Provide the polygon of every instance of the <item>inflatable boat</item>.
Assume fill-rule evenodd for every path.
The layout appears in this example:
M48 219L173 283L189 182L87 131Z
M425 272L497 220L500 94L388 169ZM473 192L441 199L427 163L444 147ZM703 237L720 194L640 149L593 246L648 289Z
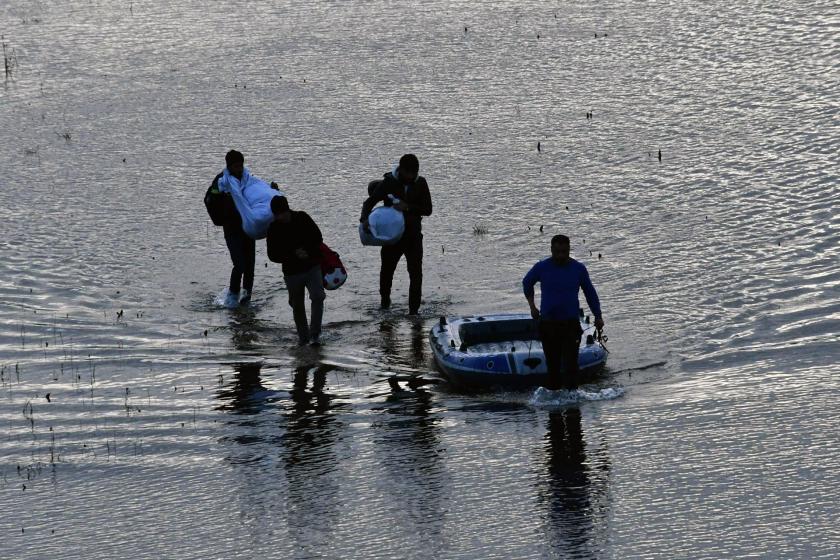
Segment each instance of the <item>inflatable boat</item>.
M547 368L542 346L537 331L537 324L529 314L495 314L479 316L443 317L430 331L430 342L437 366L449 380L462 385L483 386L544 386L547 381ZM583 332L579 354L579 367L582 374L591 372L606 363L607 351L597 339L595 327L589 324L589 318L580 317Z

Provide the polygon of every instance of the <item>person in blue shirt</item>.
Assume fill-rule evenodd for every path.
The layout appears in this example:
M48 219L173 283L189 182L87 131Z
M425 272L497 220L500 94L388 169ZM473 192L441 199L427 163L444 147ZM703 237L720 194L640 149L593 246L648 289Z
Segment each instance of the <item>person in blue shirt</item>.
M594 325L600 331L604 325L599 299L585 266L570 256L570 239L564 235L555 235L551 241L551 257L540 261L533 266L523 279L523 290L530 307L531 315L538 323L538 329L544 352L549 375L548 389L570 388L575 386L578 375L578 354L582 330L580 325L578 291L583 290L587 302L595 318ZM541 285L541 300L539 310L534 301L534 288L538 281Z

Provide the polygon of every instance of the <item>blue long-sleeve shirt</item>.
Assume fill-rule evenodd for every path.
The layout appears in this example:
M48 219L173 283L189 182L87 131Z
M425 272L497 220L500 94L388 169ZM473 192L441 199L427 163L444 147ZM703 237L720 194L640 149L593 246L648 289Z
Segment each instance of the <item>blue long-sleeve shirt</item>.
M550 257L535 264L523 279L523 286L524 294L529 298L534 297L534 286L538 281L541 285L541 292L540 313L541 317L550 320L560 320L575 319L579 317L579 307L578 292L582 289L590 309L595 317L601 317L601 309L599 299L585 266L571 257L566 264L560 265Z

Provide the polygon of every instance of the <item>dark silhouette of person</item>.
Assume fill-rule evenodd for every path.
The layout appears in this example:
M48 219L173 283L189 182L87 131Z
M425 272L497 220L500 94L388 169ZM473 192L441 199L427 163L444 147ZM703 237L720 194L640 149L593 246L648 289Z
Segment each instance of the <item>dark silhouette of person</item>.
M276 219L269 228L266 241L269 260L281 263L288 294L288 300L292 310L300 345L310 344L319 347L321 331L324 303L326 297L321 266L321 252L322 234L315 222L306 212L291 210L286 197L278 196L271 200L271 207ZM308 290L311 305L310 322L307 321L305 294Z
M225 303L228 308L250 301L253 289L255 270L255 241L243 231L241 217L238 212L232 211L229 218L223 225L224 236L233 266L231 271L227 297ZM242 153L236 150L231 150L225 155L226 168L231 175L241 180L244 172L244 157ZM224 174L220 172L214 179L211 186L218 187L218 182Z
M419 175L419 159L413 154L405 154L401 158L396 169L384 175L382 180L372 182L368 188L369 196L363 204L360 221L367 226L368 217L376 204L382 202L389 204L393 197L400 201L393 205L404 214L405 230L399 242L393 245L386 245L381 248L380 291L382 309L390 308L393 277L400 258L404 255L409 276L409 315L419 314L422 292L422 266L423 250L422 217L432 215L432 202L428 185L424 177Z

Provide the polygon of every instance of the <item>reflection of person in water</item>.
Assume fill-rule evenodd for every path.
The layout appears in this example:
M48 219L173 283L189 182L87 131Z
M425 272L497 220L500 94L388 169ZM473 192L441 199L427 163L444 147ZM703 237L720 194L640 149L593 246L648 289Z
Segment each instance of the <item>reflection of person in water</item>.
M254 538L273 524L278 504L285 504L287 510L281 519L287 524L294 547L303 556L316 556L317 551L323 550L332 530L339 522L338 504L334 501L341 485L335 446L344 427L336 412L341 407L325 389L328 372L334 367L321 364L299 366L293 370L293 384L289 392L268 390L263 384L260 363L234 365L234 378L217 393L222 402L219 408L230 413L220 444L228 447L228 461L236 472L239 517L255 531ZM285 476L286 484L278 483L277 458ZM278 411L283 413L278 423Z
M228 326L231 335L231 339L234 349L245 352L253 350L258 346L261 333L271 330L272 325L265 321L256 317L253 309L249 306L237 308L236 312L230 315Z
M425 330L422 323L418 321L411 322L411 338L412 360L412 366L416 369L422 369L426 364L426 351L428 344L425 334Z
M292 411L288 418L290 422L308 423L308 411L315 412L313 423L322 426L328 425L330 419L322 416L328 411L332 397L323 391L325 387L327 373L335 367L321 364L314 367L309 365L301 366L295 369L293 376L293 387L290 393L293 405ZM307 391L307 386L310 374L312 375L312 384L311 391Z
M284 416L286 429L281 439L281 463L285 472L287 484L286 507L290 533L296 542L296 548L303 557L321 550L331 531L339 522L338 505L335 498L340 488L337 466L340 462L336 454L335 445L344 427L335 412L343 406L334 404L334 397L324 391L328 373L335 367L323 364L300 366L294 370L293 385L291 392L291 406ZM311 375L311 389L306 389Z
M415 539L406 539L404 557L441 557L440 551L443 544L443 503L447 474L443 465L439 415L433 411L436 404L435 393L420 387L415 390L395 390L387 396L384 404L374 409L378 416L372 425L376 459L385 482L380 487L392 493L386 502L392 505L395 526L413 527ZM412 324L407 342L403 336L402 344L396 328L401 322L383 321L380 325L382 348L390 365L408 366L415 372L425 366L425 333L421 323ZM407 346L411 349L410 355L405 350Z
M596 453L587 458L581 422L580 408L568 408L550 413L546 438L546 465L548 472L548 486L544 496L548 506L549 540L552 548L558 548L570 556L589 557L594 524L596 515L605 515L604 509L597 503L605 492L609 463L605 455ZM593 465L598 471L593 472Z
M379 323L379 335L378 340L388 366L412 373L418 373L422 374L428 371L427 356L426 352L428 343L425 333L423 323L419 321L408 323L409 329L407 333L402 327L407 324L397 320L385 319Z
M271 505L279 499L277 488L273 483L275 477L264 468L263 461L271 452L272 438L277 429L270 412L271 408L269 401L278 394L264 387L261 375L262 362L233 364L233 377L224 385L225 375L219 375L220 386L216 396L220 402L217 409L226 412L219 443L226 453L225 459L237 475L233 479L236 489L233 493L236 498L241 522L246 525L259 526L259 520L264 519L269 515Z
M229 387L224 387L219 390L217 395L220 400L225 401L217 408L221 410L228 410L237 414L255 414L262 410L262 401L259 397L266 392L266 388L262 385L261 374L262 363L240 363L233 365L234 373L233 381Z

